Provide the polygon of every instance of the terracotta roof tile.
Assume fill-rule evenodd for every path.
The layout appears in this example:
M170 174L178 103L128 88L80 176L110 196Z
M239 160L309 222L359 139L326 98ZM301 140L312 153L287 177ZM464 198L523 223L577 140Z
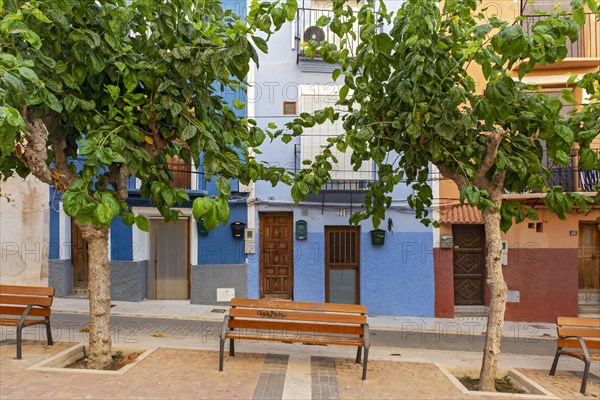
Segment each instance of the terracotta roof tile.
M484 223L482 214L480 210L474 207L467 205L460 205L447 206L440 209L440 223L463 224L482 224Z

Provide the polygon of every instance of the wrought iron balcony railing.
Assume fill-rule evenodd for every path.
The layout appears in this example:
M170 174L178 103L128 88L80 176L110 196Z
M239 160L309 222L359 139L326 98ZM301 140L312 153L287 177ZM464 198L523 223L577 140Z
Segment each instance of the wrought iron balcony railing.
M336 169L331 172L331 180L322 185L319 192L336 192L355 193L366 192L368 189L368 184L376 180L376 172L374 166L367 168L363 168L359 171ZM297 144L294 145L295 159L294 172L298 173L302 167L301 145ZM334 165L334 169L338 166Z
M301 44L314 40L320 43L324 41L335 44L339 47L342 39L330 29L328 25L321 27L316 24L321 17L330 18L334 15L333 11L328 9L308 8L299 8L297 14L297 20L295 36L298 62L306 60L322 60L318 52L315 54L314 59L306 55L305 48ZM349 35L345 36L347 40L346 47L350 50L350 54L353 55L359 43L359 29L358 24L356 21L354 32L356 32L356 38L353 38Z
M596 19L595 14L591 13L587 13L584 27L580 31L579 39L574 42L567 40L567 58L600 58L600 20ZM544 15L528 15L524 14L523 16L525 19L521 21L521 25L525 31L531 34L534 25L541 20L548 17Z

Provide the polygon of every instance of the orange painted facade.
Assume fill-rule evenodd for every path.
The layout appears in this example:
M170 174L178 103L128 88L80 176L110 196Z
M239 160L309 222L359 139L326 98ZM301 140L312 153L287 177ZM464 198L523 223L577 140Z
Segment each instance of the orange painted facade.
M511 228L503 237L507 245L507 261L503 269L510 293L505 320L540 322L554 322L556 316L578 316L578 264L580 223L593 223L600 215L600 204L596 204L590 213L575 210L563 221L545 208L542 194L511 195L506 196L525 202L536 210L540 220L535 221L527 220ZM550 94L559 93L566 87L567 80L572 73L583 74L600 70L600 22L588 17L579 42L571 45L568 58L552 66L538 67L522 80L537 85ZM456 270L452 244L444 243L444 239L452 238L453 231L451 223L442 223L435 240L435 259L436 317L455 317L454 305L455 289L453 275ZM529 6L516 3L511 0L497 0L483 2L486 16L496 15L501 19L512 22L520 15L533 14L527 11ZM441 178L438 189L440 208L458 204L459 192L454 182ZM475 80L478 93L484 93L485 82L478 66L470 66L469 73ZM566 175L572 186L572 190L589 193L577 172L572 176ZM586 94L577 90L573 96L582 103L586 101ZM549 7L553 0L540 0L534 3ZM486 287L482 306L489 303L489 294ZM600 151L600 134L592 146ZM576 172L576 150L573 151L573 166ZM517 65L512 75L517 79Z

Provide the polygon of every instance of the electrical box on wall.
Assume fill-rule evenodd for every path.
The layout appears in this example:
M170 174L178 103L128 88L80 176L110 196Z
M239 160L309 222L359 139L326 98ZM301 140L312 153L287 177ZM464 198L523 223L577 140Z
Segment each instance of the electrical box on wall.
M507 265L508 263L508 241L504 240L502 242L502 254L501 259L502 265Z
M228 302L235 297L235 288L217 288L217 302Z
M442 248L453 248L453 239L452 235L441 235L440 238L440 243L439 247Z
M244 236L245 244L245 248L244 252L247 254L254 254L256 250L255 249L255 230L252 228L247 228L249 229L245 229Z

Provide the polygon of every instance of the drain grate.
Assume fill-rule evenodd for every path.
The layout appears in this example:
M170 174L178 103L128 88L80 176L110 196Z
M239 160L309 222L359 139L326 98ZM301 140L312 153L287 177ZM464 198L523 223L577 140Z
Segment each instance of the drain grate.
M227 311L224 309L212 309L211 312L214 313L224 313Z

